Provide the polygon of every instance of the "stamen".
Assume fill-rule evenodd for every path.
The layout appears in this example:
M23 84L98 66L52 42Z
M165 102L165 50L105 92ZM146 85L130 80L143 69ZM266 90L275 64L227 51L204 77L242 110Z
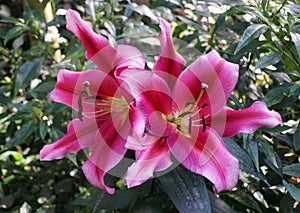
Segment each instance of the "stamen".
M186 107L191 106L189 105L194 105L196 103L194 102L187 102L185 106Z
M182 113L178 116L178 118L182 118L187 115L191 114L193 112L187 111Z
M202 125L203 123L202 132L204 133L206 129L206 125L204 116L202 115L201 119L202 117Z
M81 91L79 95L78 102L78 109L79 107L78 113L78 117L81 122L83 119L83 115L82 114L83 110L82 99L83 94L87 94L87 92L85 91Z
M188 131L189 129L189 134L191 134L192 128L192 118L193 117L189 116L189 127Z

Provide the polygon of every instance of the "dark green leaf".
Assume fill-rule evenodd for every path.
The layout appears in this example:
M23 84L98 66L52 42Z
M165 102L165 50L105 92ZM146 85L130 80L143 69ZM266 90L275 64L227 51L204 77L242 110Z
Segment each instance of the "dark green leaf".
M263 24L253 24L255 25L250 25L244 32L244 33L241 38L236 49L235 50L234 54L236 54L244 47L251 43L254 39L258 38L261 34L265 33L267 29L267 26Z
M262 211L254 198L245 192L240 190L238 191L233 192L229 192L223 193L227 196L237 201L245 206L250 208L259 212L263 212Z
M40 59L35 59L32 61L28 61L21 65L19 69L17 70L14 88L14 96L18 93L19 89L26 87L31 81L32 80L37 77L41 69L41 63Z
M6 34L4 38L4 45L6 45L8 41L9 41L14 38L15 38L20 35L24 32L25 32L25 28L23 27L18 26L16 27L15 27L9 30Z
M259 163L258 148L258 144L256 142L252 141L250 141L249 144L250 155L252 159L252 161L253 161L257 171L259 171L260 167L259 169Z
M268 55L266 55L260 58L257 63L255 69L264 68L269 67L267 66L273 65L279 62L281 58L281 55L283 55L279 52L274 52L276 53L272 53Z
M39 128L39 133L42 139L44 139L48 131L48 126L47 121L43 121L45 120L41 121Z
M181 167L177 167L177 168L162 176L158 178L162 186L162 189L167 193L174 204L181 213L205 212L207 213L211 212L211 208L206 186L203 177L199 175L193 173Z
M262 178L261 176L256 170L251 159L251 158L246 151L241 148L235 141L229 138L223 138L223 140L227 148L232 155L236 157L239 161L240 166L241 170L242 170L257 177Z
M215 195L210 191L208 191L209 198L211 202L212 213L235 213L235 211L226 203L221 199Z
M286 188L294 199L299 202L300 202L300 189L295 186L292 184L288 183L284 180L283 179L283 183Z
M138 14L146 16L154 20L158 19L157 18L153 12L151 11L149 7L143 4L139 5L138 5L134 3L132 4L124 5L125 8L132 10L138 13Z
M266 95L263 100L267 105L269 107L279 103L286 97L289 92L289 88L285 86L279 86L269 91Z
M280 175L281 175L281 173L279 169L281 168L280 162L277 161L277 158L275 152L273 148L274 147L270 145L269 142L266 141L262 139L260 141L259 139L259 144L265 154L267 158L267 160L268 160L277 168L274 168L276 172Z
M293 212L293 208L295 201L291 196L290 194L285 194L287 195L284 195L282 199L280 201L280 211L278 212L283 213L289 213Z
M296 164L291 164L283 167L283 174L284 174L297 177L300 178L300 163L294 163Z
M298 55L299 58L300 56L300 35L299 33L295 33L291 32L290 35L291 33L292 41L294 42Z
M30 120L23 124L21 128L17 133L17 137L12 141L7 145L9 145L13 146L14 145L18 145L25 142L26 139L34 132L35 128L35 122L32 120Z
M297 129L293 136L293 143L295 150L299 150L300 148L300 121L297 128Z

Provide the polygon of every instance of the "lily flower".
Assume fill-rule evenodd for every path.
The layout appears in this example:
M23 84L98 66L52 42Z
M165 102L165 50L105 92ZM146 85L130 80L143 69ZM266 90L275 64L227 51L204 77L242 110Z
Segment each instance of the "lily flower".
M175 52L171 35L171 25L164 20L160 18L160 33L159 38L161 45L161 55L157 61L152 72L143 73L137 68L135 73L131 70L124 70L119 77L124 79L136 101L136 106L142 110L146 120L146 130L144 136L132 138L127 142L127 146L136 151L136 161L128 170L126 179L129 187L138 185L154 176L155 172L168 168L173 163L178 162L191 171L205 177L213 183L217 192L224 190L229 190L236 186L239 175L239 162L227 149L221 137L231 137L240 133L252 133L260 127L267 127L271 128L282 123L281 117L277 112L269 110L265 103L258 101L248 108L240 110L233 110L225 105L238 80L238 65L225 60L214 50L200 57L190 65L182 71L185 62L182 56Z
M144 119L142 115L134 105L131 95L126 92L115 77L114 73L125 69L129 66L143 68L145 63L143 56L136 48L126 45L119 45L116 49L110 45L107 39L101 35L96 34L93 30L90 22L83 21L77 12L69 9L66 16L67 24L67 28L75 34L81 41L87 50L86 57L94 62L99 68L99 70L89 70L81 72L76 72L63 69L59 71L56 86L49 96L53 101L65 104L77 110L78 114L78 118L71 121L65 136L54 143L45 145L40 152L40 159L47 161L63 158L67 153L75 153L82 149L90 148L91 152L89 158L83 166L83 172L90 183L99 188L104 189L109 193L114 193L115 189L106 185L104 181L104 176L122 160L127 150L125 146L127 138L133 134L143 134L145 128Z

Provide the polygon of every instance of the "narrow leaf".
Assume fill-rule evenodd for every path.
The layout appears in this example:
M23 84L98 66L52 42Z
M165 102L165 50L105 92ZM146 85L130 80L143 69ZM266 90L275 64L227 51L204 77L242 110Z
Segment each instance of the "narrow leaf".
M252 141L250 141L249 144L250 155L253 161L257 171L259 171L259 161L258 148L258 144L256 142Z
M12 28L6 33L6 34L4 38L4 45L6 45L8 41L9 41L14 38L15 38L20 35L24 32L25 32L25 29L22 27L18 27L20 26Z
M234 53L235 54L236 54L244 47L251 43L254 39L258 38L261 34L265 33L267 29L267 26L263 24L253 24L255 25L250 25L244 32L242 36Z
M44 139L48 131L48 128L47 121L41 121L39 128L39 133L42 139Z
M300 202L300 189L295 186L292 184L288 183L284 180L283 179L283 183L286 188L294 199L299 202Z
M262 212L260 208L255 199L244 191L238 190L240 191L231 191L224 193L227 196L237 201L245 206L246 206L252 209L257 211L258 212Z
M297 177L300 178L300 163L294 163L296 164L291 164L284 167L283 168L283 174L284 174Z
M202 212L211 213L211 207L205 182L202 176L193 173L181 167L177 167L177 168L166 174L158 178L162 186L162 188L169 196L178 210L182 213L195 213Z
M293 136L293 142L294 148L296 151L300 149L300 121L297 128L297 129Z
M18 132L17 137L16 136L15 140L11 141L12 142L9 144L7 144L13 146L18 145L24 142L25 142L26 139L34 132L35 128L35 122L32 120L30 120L23 124L21 128Z
M226 213L230 212L231 213L235 213L235 211L226 203L221 199L215 195L210 191L208 191L209 198L211 202L211 206L212 210L213 213Z
M273 65L279 62L281 58L281 54L282 55L280 52L277 52L267 55L264 56L259 59L256 65L255 69L264 68L269 67L267 66Z
M19 69L17 70L14 88L14 94L15 96L18 92L20 88L23 88L27 86L31 81L32 80L37 77L41 69L41 63L40 59L35 59L32 61L28 61L21 65Z
M299 58L300 56L300 35L299 33L295 33L291 32L290 35L291 33L292 41L294 42Z
M261 175L257 172L250 157L247 152L240 147L235 141L229 138L223 138L223 140L226 146L230 153L234 156L239 160L240 168L242 170L257 177L262 179Z

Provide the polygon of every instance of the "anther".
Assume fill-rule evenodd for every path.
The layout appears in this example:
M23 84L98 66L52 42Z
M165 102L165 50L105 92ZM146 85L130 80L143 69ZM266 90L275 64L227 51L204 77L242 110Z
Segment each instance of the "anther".
M88 96L91 96L90 90L89 86L90 88L90 82L89 81L85 81L84 80L83 85L86 89L86 92Z
M205 117L202 115L201 120L202 118L202 126L203 124L202 129L203 134L204 133L206 129Z
M208 89L208 85L204 83L201 83L201 87L203 90L207 90Z
M88 81L84 81L83 84L83 86L88 87L90 86L90 82Z
M201 106L201 109L205 108L205 107L209 104L205 103Z

